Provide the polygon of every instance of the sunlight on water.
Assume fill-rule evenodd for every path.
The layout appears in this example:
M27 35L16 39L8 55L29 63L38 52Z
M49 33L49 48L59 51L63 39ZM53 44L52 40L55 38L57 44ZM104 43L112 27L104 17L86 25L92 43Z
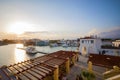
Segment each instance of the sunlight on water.
M24 50L18 49L16 48L22 48L24 46L21 44L16 44L15 53L15 63L20 62L26 60L26 55L24 54L26 54Z
M23 48L24 47L23 44L16 44L16 48Z
M26 47L22 44L10 44L8 45L0 46L0 66L4 65L8 65L16 63L27 60L31 59L45 55L46 54L36 53L38 54L34 54L30 55L32 54L27 54L26 51L25 51L19 48L23 48ZM76 50L76 47L70 47L66 48L60 47L54 47L52 48L48 46L34 46L37 48L35 49L41 52L50 53L55 52L61 50L73 51Z

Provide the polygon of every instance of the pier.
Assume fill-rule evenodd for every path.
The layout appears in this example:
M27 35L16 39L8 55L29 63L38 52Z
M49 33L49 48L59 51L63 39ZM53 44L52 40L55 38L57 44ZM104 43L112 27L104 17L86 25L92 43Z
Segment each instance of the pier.
M66 51L59 51L52 53L44 55L44 56L39 57L32 59L26 61L11 65L7 66L2 66L0 69L0 80L60 80L60 77L63 75L65 75L69 73L70 71L70 66L74 65L76 60L78 56L76 52Z
M40 51L38 51L36 50L34 54L39 53L44 54L48 54L48 53ZM24 48L18 48L16 49L27 50Z
M49 53L38 51L35 53L47 54Z

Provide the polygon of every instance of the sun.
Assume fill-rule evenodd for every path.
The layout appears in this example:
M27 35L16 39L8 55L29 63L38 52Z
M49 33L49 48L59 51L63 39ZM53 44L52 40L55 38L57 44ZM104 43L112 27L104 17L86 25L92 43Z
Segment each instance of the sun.
M9 32L11 32L17 34L21 34L25 32L26 31L32 30L31 25L24 22L17 22L15 23L10 25L9 28Z

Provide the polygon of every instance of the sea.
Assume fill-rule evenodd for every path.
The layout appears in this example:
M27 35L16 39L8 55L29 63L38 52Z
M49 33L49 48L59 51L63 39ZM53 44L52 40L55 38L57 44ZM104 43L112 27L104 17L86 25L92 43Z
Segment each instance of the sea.
M4 45L0 46L0 66L6 65L10 65L20 62L31 59L45 55L45 54L40 53L32 54L27 54L25 50L23 50L18 48L22 48L26 47L22 44L7 44L9 45ZM35 47L37 51L44 52L48 54L52 53L53 52L60 51L58 50L70 51L74 51L78 48L76 47L61 47L63 46L56 47L42 46L33 46Z

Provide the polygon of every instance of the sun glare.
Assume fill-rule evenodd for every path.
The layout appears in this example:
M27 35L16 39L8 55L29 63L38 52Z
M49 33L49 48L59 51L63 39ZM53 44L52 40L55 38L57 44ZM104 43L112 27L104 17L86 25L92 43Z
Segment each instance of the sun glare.
M21 44L16 44L15 53L15 61L16 63L26 60L25 52L26 51L22 50L16 48L22 48L24 46Z
M17 34L21 34L25 32L26 31L32 30L31 25L23 22L19 22L15 23L11 25L10 24L9 31L10 32Z

